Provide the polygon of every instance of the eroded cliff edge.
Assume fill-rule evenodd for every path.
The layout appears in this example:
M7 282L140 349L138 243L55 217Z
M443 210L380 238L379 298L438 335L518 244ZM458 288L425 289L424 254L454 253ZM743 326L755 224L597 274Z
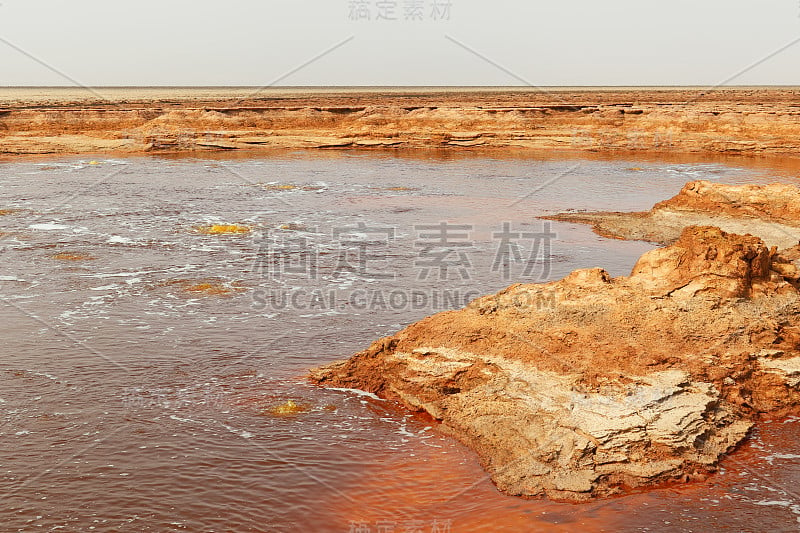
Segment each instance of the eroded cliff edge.
M0 89L0 154L145 153L200 151L249 151L271 149L392 148L466 150L476 149L573 150L608 153L629 152L778 155L796 158L800 150L800 90L771 88L662 89L650 88L626 89L433 89L411 88L399 89L283 90L271 88L233 90L143 89L93 89L82 97L50 88L44 97Z
M472 447L500 490L513 495L578 501L669 481L701 478L711 471L723 455L741 441L761 414L779 415L794 412L800 398L800 342L798 270L794 263L756 237L728 234L715 227L688 227L673 245L643 254L628 277L611 278L603 269L577 270L562 280L544 284L514 285L494 295L476 299L465 309L436 314L374 344L354 357L313 370L310 378L321 385L362 389L399 402L410 409L427 412L442 423L441 427Z

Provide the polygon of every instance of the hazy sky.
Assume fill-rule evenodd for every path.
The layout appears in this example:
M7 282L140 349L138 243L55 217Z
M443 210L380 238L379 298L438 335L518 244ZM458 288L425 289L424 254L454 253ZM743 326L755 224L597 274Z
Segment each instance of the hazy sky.
M220 0L0 0L0 85L74 85L36 60L84 85L269 85L280 79L278 85L524 85L600 85L716 85L736 75L800 38L800 0L556 0ZM800 84L800 45L799 41L729 82L733 84Z

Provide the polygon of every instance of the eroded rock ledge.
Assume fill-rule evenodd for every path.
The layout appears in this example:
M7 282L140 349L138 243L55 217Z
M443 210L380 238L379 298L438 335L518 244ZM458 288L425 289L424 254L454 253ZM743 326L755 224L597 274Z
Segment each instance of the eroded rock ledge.
M674 243L685 227L693 225L713 225L729 232L756 235L768 245L783 249L796 246L800 240L800 189L792 185L778 183L766 185L728 185L699 180L687 183L675 197L657 204L649 212L568 212L544 218L557 220L592 224L596 232L607 237L634 240L644 240L665 244Z
M699 479L714 469L720 457L744 439L759 414L779 415L794 412L800 398L800 342L798 269L792 262L755 237L730 234L713 227L689 227L673 245L644 254L628 277L611 278L602 268L578 270L558 282L514 285L492 296L480 297L463 310L438 313L376 343L351 358L313 370L310 378L319 385L362 389L431 415L448 431L472 448L501 491L514 495L578 501L669 481Z

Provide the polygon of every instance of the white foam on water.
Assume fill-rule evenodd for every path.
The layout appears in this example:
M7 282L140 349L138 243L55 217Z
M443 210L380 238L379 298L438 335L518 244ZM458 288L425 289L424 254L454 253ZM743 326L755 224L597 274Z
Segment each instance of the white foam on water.
M134 244L137 242L128 238L116 235L113 235L108 238L106 242L109 244Z
M52 223L43 223L39 224L35 224L29 225L29 229L39 230L46 231L50 231L63 230L70 229L70 227L65 225Z
M344 314L344 313L335 309L331 309L329 310L320 312L320 313L307 314L299 315L299 318L316 318L324 316L330 316Z
M62 312L59 316L60 319L65 320L69 319L73 316L78 314L78 312L73 310L69 310Z
M354 394L358 396L367 397L375 400L384 401L373 393L356 389L344 388L336 388L330 387L332 388L326 388L326 390L329 390Z
M178 417L175 415L170 415L169 419L175 420L180 422L191 423L201 423L198 421L186 418L182 418Z
M120 286L118 285L105 285L107 286L103 286L90 288L90 290L97 291L101 291L112 290L120 288Z
M105 278L124 277L136 276L158 272L158 270L152 270L148 271L125 272L115 273L95 274L87 277L101 278Z
M756 501L752 502L756 505L765 506L774 506L789 507L793 503L789 501L779 500L764 500L762 501Z
M248 439L253 438L254 434L248 431L240 429L235 428L227 425L223 423L222 426L226 429L232 433L237 435L243 438Z
M31 374L37 376L45 377L46 378L54 381L58 381L58 378L54 375L43 372L35 371L31 371Z
M773 465L774 460L779 459L787 460L788 459L800 459L800 454L784 453L774 453L767 455L764 459Z

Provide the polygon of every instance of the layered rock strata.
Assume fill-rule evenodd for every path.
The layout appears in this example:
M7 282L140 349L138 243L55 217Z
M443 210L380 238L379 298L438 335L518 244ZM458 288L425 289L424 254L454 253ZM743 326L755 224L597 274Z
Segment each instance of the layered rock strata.
M797 105L800 94L796 89L769 89L719 88L710 92L697 89L528 89L366 89L362 90L208 89L120 89L106 88L84 91L57 89L23 91L9 88L0 90L0 154L145 153L200 151L250 151L284 149L373 149L400 148L463 151L480 149L571 150L606 153L635 152L771 155L796 157L800 150L800 110Z

